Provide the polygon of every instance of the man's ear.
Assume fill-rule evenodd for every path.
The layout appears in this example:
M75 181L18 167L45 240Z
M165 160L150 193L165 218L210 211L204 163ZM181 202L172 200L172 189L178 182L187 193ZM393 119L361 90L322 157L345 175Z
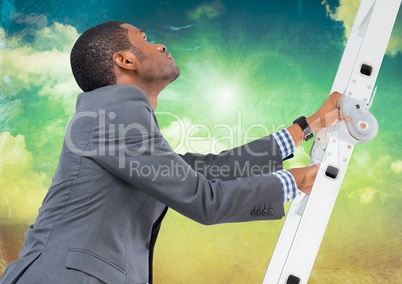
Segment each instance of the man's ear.
M114 52L113 59L114 63L120 67L124 69L131 70L135 70L136 68L136 63L137 61L135 55L128 51L120 51L115 53Z

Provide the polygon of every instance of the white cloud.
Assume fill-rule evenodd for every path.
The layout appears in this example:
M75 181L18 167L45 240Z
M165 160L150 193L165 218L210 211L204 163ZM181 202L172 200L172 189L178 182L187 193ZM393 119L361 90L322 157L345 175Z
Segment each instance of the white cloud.
M391 165L391 168L394 173L397 174L398 174L402 173L402 161L400 160L396 160L398 161L394 161Z
M47 50L51 50L56 49L69 54L72 47L79 35L75 27L68 25L66 25L56 22L50 26L46 26L41 29L36 30L35 36L33 44L34 48L38 49Z
M6 47L5 40L5 32L3 28L0 28L0 50L4 49ZM0 51L0 55L1 57L2 56L2 51ZM0 57L0 59L2 58ZM1 72L1 68L0 70Z
M18 12L14 12L13 14L12 12L12 20L19 24L26 24L30 26L31 27L38 28L42 28L48 25L48 21L46 16L42 14L43 15L33 14L33 13L26 15L22 13Z
M188 13L187 15L190 20L198 21L204 19L212 19L217 17L221 15L226 12L226 8L220 0L214 0L211 2L202 4L193 10Z
M363 203L370 203L374 198L375 193L376 195L377 190L374 190L376 189L369 187L367 187L360 190L359 189L360 195L360 202Z
M360 203L364 204L368 204L372 202L377 198L377 199L384 200L388 195L388 194L377 189L372 187L364 187L352 192L348 196L349 198L353 198L358 200Z
M350 33L360 2L360 0L339 0L339 7L338 7L333 11L332 9L326 0L324 0L323 3L325 5L327 13L328 16L335 21L339 21L344 23L343 24L345 29L345 37L348 37Z
M383 154L379 156L369 151L361 149L361 147L356 147L352 156L343 181L342 190L347 192L348 197L358 201L363 204L368 204L374 201L377 202L386 202L395 199L395 192L394 187L399 183L395 182L394 176L390 169L392 158L390 155Z
M366 204L372 202L374 198L374 196L377 192L378 191L372 188L368 187L366 188L362 188L364 189L359 190L360 196L360 202Z
M26 148L24 136L20 135L14 136L7 132L4 132L0 134L0 220L5 218L12 219L25 220L34 218L46 192L44 184L47 176L43 173L38 173L33 170L33 159L31 154Z
M325 5L328 16L335 21L342 22L345 29L345 37L348 38L350 34L354 21L357 12L360 4L360 0L339 0L339 6L335 8L330 6L326 0L321 3ZM391 37L389 41L386 53L391 56L394 56L398 53L402 52L402 13L400 8L393 30Z
M54 141L55 137L63 137L66 127L66 121L62 119L53 119L55 120L48 121L45 125L41 126L40 133L35 141L35 146L37 147L41 147L45 145L51 145ZM51 135L47 134L51 133Z
M51 97L62 102L65 109L70 113L74 108L75 98L80 91L73 78L70 67L70 51L75 41L79 35L76 29L69 25L64 25L56 22L51 25L30 31L33 40L29 42L25 41L23 37L18 35L10 36L5 35L4 31L0 32L0 41L3 32L4 43L1 52L2 77L0 81L0 86L4 91L3 95L11 95L17 93L24 88L29 89L33 86L40 87L39 95ZM30 22L36 19L33 15L29 16L25 19L20 15L17 19L24 22ZM43 18L38 16L42 23L44 22ZM8 81L3 79L8 77Z

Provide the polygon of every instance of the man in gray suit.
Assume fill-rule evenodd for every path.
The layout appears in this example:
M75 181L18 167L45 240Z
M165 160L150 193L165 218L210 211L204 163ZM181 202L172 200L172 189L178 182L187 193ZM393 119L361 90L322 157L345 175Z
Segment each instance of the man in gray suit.
M284 216L283 203L293 199L297 189L309 194L318 170L318 166L282 170L282 160L290 156L303 139L310 139L312 133L339 120L339 112L336 106L340 93L333 93L317 112L308 118L300 118L288 128L240 147L223 152L218 155L175 154L160 132L154 113L160 91L179 76L179 69L164 45L147 43L145 32L122 22L108 22L90 29L80 36L71 53L71 65L75 79L84 92L79 95L75 113L68 126L58 166L50 188L44 200L35 223L29 227L18 260L9 264L2 277L1 284L22 283L115 283L152 283L152 261L153 249L162 219L169 207L198 222L205 224L279 219ZM254 172L235 170L247 164Z

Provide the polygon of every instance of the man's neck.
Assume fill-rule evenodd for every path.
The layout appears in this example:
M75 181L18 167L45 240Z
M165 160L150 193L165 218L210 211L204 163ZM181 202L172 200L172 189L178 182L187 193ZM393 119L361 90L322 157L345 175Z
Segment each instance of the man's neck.
M155 110L157 106L157 100L160 92L164 89L165 85L157 84L142 84L138 83L136 84L132 84L132 85L141 89L147 96L148 97L151 104L153 110Z
M137 82L125 80L117 80L116 85L130 85L138 88L142 90L147 96L148 97L151 104L153 110L155 110L157 106L157 99L159 94L163 89L166 85L167 84L158 83L160 84L153 83L149 83Z
M154 96L152 96L147 93L146 93L149 99L152 109L155 110L157 106L157 98L158 94Z

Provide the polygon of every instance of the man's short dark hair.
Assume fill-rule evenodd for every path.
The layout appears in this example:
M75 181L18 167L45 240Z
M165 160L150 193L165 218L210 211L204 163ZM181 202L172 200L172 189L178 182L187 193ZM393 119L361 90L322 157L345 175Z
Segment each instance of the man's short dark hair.
M71 68L76 81L80 88L86 92L108 85L112 85L116 83L116 79L113 67L113 54L119 51L128 50L135 51L135 48L128 39L128 30L121 26L124 22L115 21L111 21L93 27L84 32L78 39L74 45L70 56Z

